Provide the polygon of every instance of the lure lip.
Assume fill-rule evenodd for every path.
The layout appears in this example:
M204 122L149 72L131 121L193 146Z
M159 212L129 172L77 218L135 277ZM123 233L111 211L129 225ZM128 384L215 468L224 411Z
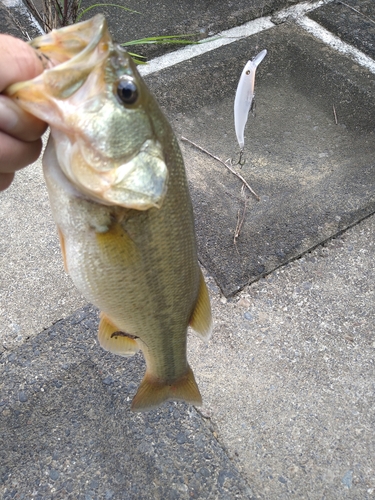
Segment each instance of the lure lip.
M262 51L255 56L251 62L255 67L256 68L263 60L267 54L267 49L263 49Z

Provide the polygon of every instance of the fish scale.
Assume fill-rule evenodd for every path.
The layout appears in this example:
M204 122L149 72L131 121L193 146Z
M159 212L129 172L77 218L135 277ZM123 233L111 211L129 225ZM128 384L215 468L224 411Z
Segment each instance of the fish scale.
M121 48L112 43L104 16L98 15L88 21L54 31L31 42L41 54L58 63L33 80L13 85L5 91L22 107L50 124L51 134L43 160L43 167L53 215L59 233L65 268L81 293L101 310L98 338L103 348L123 356L129 356L141 349L146 359L146 373L132 402L132 409L139 411L154 407L169 399L201 404L201 396L192 371L187 360L187 329L189 325L206 341L213 329L208 292L198 263L192 206L181 152L170 125L143 81L129 55ZM69 68L75 68L74 79ZM81 51L71 49L78 45Z

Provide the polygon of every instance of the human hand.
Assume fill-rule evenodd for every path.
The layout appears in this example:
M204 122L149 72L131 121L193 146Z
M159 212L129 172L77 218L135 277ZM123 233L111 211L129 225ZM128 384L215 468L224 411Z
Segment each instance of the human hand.
M28 165L37 159L42 149L41 137L47 127L45 123L18 107L16 103L9 98L0 94L0 191L8 188L14 177L15 171ZM34 78L43 71L43 65L32 48L24 42L10 36L0 34L0 93L10 84Z

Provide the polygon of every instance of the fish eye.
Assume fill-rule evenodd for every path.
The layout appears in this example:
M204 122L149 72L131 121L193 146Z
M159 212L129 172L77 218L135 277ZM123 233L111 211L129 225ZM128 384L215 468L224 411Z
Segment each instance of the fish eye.
M137 86L132 78L128 77L123 77L118 81L117 88L117 94L122 103L126 105L131 105L135 103L138 99L139 93Z

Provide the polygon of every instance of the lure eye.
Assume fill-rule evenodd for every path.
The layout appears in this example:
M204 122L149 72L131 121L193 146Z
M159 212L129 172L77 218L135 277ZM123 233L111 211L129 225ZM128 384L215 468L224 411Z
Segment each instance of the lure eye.
M132 78L125 77L125 78L120 79L117 85L117 94L122 103L126 105L131 105L135 103L138 99L139 93L137 86Z
M250 70L247 70L246 73L246 75L249 75L250 74Z

